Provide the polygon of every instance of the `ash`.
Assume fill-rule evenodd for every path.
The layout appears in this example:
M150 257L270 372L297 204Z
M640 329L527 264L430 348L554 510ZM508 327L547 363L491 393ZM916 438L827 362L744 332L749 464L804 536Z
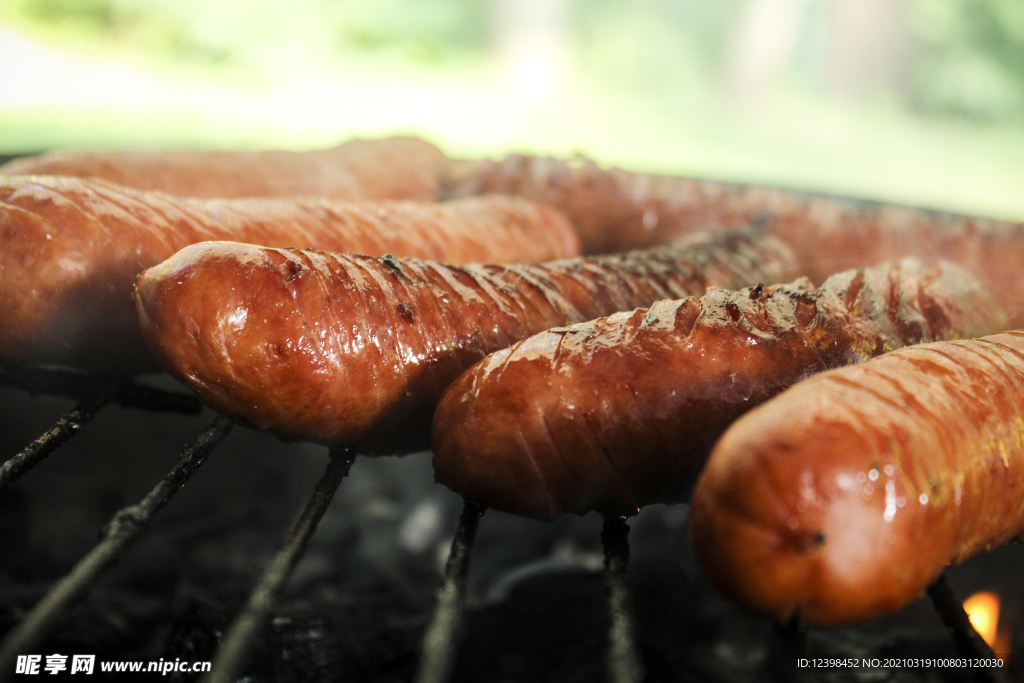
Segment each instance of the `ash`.
M327 463L327 449L307 444L283 444L266 435L237 427L124 557L40 649L40 653L96 654L98 660L208 660L266 564L277 550ZM358 458L297 567L242 680L252 683L302 681L406 682L414 676L420 639L427 623L462 503L460 497L433 483L429 453L399 458ZM854 628L796 636L746 613L716 594L697 566L688 541L686 506L652 506L631 521L631 571L641 650L649 682L842 681L970 681L969 670L903 669L808 670L795 667L798 657L957 657L956 648L931 605L922 601L896 615ZM472 556L463 633L453 681L514 683L603 681L607 625L598 516L565 517L548 524L491 511L483 516ZM97 533L117 509L135 503L173 466L181 449L213 419L209 412L193 418L110 408L0 497L0 632L6 632L96 541ZM978 558L948 573L961 598L981 589L995 590L1003 597L1004 623L1017 634L1009 669L1012 680L1024 680L1024 587L1019 580L1024 550L1017 545ZM0 389L0 458L7 459L48 428L74 402ZM170 380L158 377L150 382L172 389ZM192 680L179 673L166 680Z

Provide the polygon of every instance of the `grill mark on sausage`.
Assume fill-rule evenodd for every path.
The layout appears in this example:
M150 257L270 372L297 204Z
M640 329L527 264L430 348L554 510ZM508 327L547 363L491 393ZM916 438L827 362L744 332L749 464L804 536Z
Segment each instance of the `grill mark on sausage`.
M581 489L574 473L562 450L559 440L557 440L546 415L542 414L540 419L548 436L548 440L551 448L558 458L564 468L567 477L574 489L576 497L581 497Z
M1019 333L994 335L980 340L937 342L884 355L858 368L841 369L798 385L736 423L719 443L693 500L693 530L699 558L719 587L748 606L777 618L789 612L793 601L809 606L802 618L814 625L837 626L874 618L909 605L945 566L1005 542L1020 532L1024 523L1024 500L1017 494L1024 477L1024 403L1020 400L1024 377L1024 356ZM881 505L890 501L868 496L861 502L858 489L818 487L822 505L805 519L824 519L835 533L863 540L854 563L840 564L849 547L806 563L782 552L775 556L744 523L719 522L720 502L744 500L754 525L779 527L778 516L802 499L793 484L815 475L830 483L837 472L872 461L876 441L899 445L896 475L909 484L907 494L923 492L929 496L881 516ZM750 485L763 475L768 467L785 483L782 500L763 500L761 488ZM806 568L816 567L815 581L790 581ZM843 417L828 397L835 395L851 414ZM756 567L741 560L740 556L761 558ZM832 387L839 384L848 388L837 395ZM852 438L845 430L858 430ZM932 451L941 447L942 458Z
M121 188L99 181L39 176L30 178L0 177L0 221L9 222L0 261L6 277L0 280L0 317L7 323L0 331L0 357L10 362L67 364L97 372L123 375L156 369L137 330L131 298L133 279L143 268L154 266L189 244L201 241L232 240L254 242L271 246L331 247L338 251L375 252L393 251L402 255L443 256L455 262L474 260L525 260L572 256L575 238L569 224L552 209L502 197L445 205L394 201L363 207L350 202L335 203L301 197L239 200L185 199ZM25 306L20 301L30 286L37 305ZM32 254L33 270L18 273L26 254Z
M608 456L623 467L618 474L634 483L634 500L642 506L668 497L683 499L707 451L730 420L805 377L830 368L855 363L889 348L911 344L919 338L912 330L903 337L890 316L917 320L921 315L911 298L892 307L897 291L914 292L916 282L927 279L938 304L950 310L949 328L937 330L940 336L955 337L998 329L1005 320L992 298L960 268L944 263L938 279L913 259L898 265L837 274L815 291L807 280L734 292L710 286L705 295L676 302L659 301L646 308L590 322L593 334L569 336L578 328L556 328L512 347L498 363L484 363L470 370L441 402L434 420L436 479L457 491L501 488L501 472L524 456L504 447L507 424L490 416L514 414L510 397L531 396L547 411L557 411L566 400L588 415L599 414L603 400L614 400L617 412L601 421L603 455L581 448L576 461ZM593 471L595 481L582 489L595 492L586 504L575 508L574 493L553 489L559 512L631 514L601 489L603 474ZM513 513L536 516L550 513L505 499L492 505ZM462 474L454 470L454 464L477 456L494 467ZM520 429L521 437L540 443L547 433ZM623 382L640 382L634 396ZM970 314L952 315L966 306ZM855 301L853 312L843 303ZM671 440L660 431L665 424Z
M637 498L623 477L621 472L612 457L608 449L600 437L595 427L592 423L590 416L583 414L583 422L587 427L590 434L594 442L598 447L598 452L604 457L615 476L616 480L636 508L640 506L636 505ZM556 510L560 508L557 506L552 507Z
M731 270L715 266L728 263L746 242L765 239L748 233L742 237L724 233L694 239L691 243L653 253L654 265L644 268L644 253L598 259L602 267L592 276L585 260L556 261L547 265L467 266L456 270L431 262L400 259L402 274L378 260L363 256L331 256L340 266L330 272L313 270L290 283L311 292L322 286L324 304L349 295L364 305L344 312L337 303L330 304L334 317L316 321L317 325L345 326L345 334L332 338L326 351L360 385L372 379L379 404L371 410L353 391L349 397L331 383L330 374L299 366L268 367L259 371L274 376L274 400L203 396L218 408L246 424L293 436L384 453L423 448L428 441L429 418L441 391L475 360L503 346L553 326L576 323L595 315L654 302L664 290L647 280L652 272L696 293L709 284L749 283L775 278L789 268L785 248L772 246L765 251L771 256L732 280ZM192 315L220 304L198 294L204 273L210 271L214 288L250 281L262 267L255 255L269 250L241 245L208 244L189 248L152 272L164 273L184 262L192 271L189 304L160 312L168 316ZM193 362L195 340L183 345L155 326L149 342L170 372L189 376L190 370L175 371ZM311 403L310 395L340 407L331 415L318 415L315 410L295 421L285 405ZM149 303L159 301L163 275L156 275L144 289L139 302L149 320L156 314ZM218 383L217 375L254 372L241 359L238 368L227 364L205 368L209 383ZM404 302L416 303L416 325L406 324L397 307ZM255 298L249 305L272 312L273 296ZM337 344L368 345L361 361L357 347L348 356ZM283 268L258 277L287 278L289 273ZM380 322L369 323L363 309L385 317ZM635 287L622 289L619 276L635 279ZM399 333L373 328L398 324ZM365 367L382 359L385 369ZM697 270L693 262L706 263L707 272ZM602 296L588 295L595 288Z
M554 509L555 504L551 495L549 486L536 459L535 455L531 452L529 456L533 471L540 485L541 490L545 497L549 508ZM520 432L520 440L523 440L522 434Z

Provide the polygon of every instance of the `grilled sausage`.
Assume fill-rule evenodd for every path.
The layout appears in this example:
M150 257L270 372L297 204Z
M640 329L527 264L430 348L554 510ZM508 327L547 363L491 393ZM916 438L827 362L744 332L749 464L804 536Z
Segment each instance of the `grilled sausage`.
M489 353L548 328L703 290L709 285L737 286L791 274L791 262L784 245L755 233L720 231L713 235L695 235L687 244L609 257L558 261L540 265L454 267L416 260L329 254L315 251L279 250L229 243L209 243L190 247L140 276L137 287L138 309L146 342L163 367L195 391L208 405L251 427L270 430L287 437L342 444L382 454L429 448L429 425L438 397L465 369Z
M737 421L722 437L696 487L691 508L693 539L698 556L714 585L744 606L781 621L795 616L809 624L830 627L870 619L900 609L920 597L946 566L1000 545L1024 531L1024 332L1018 331L971 340L932 343L896 351L861 365L828 372L800 383Z
M180 150L166 151L64 150L14 160L0 167L0 175L56 175L103 179L127 187L165 192L176 196L216 198L275 197L292 195L326 197L338 199L393 199L434 200L438 191L439 179L448 160L440 150L423 140L398 137L378 140L354 140L330 149L302 152L273 151L247 152Z
M806 279L792 284L734 291L712 288L703 296L655 303L653 307L539 334L478 363L455 382L440 400L433 425L435 479L471 499L505 511L550 520L563 512L632 515L644 504L684 500L716 439L735 418L809 374L862 361L891 349L919 342L974 336L1005 329L1005 318L992 298L966 271L947 263L928 269L911 258L900 263L840 273L815 290Z
M493 192L515 194L560 207L580 232L584 253L602 253L662 243L687 232L740 224L759 223L794 249L802 274L819 283L833 273L913 255L933 262L944 258L964 266L988 288L1007 312L1014 327L1024 327L1024 277L1019 265L1024 262L1024 223L1014 223L784 190L675 177L638 174L616 169L605 169L585 160L570 161L515 155L501 161L453 161L444 180L442 194L453 197Z
M65 363L103 373L122 374L157 369L139 334L131 291L136 275L188 245L204 240L237 239L275 246L295 246L443 259L458 263L485 260L536 261L578 254L578 243L571 227L556 210L517 199L496 197L442 204L405 202L361 204L294 198L222 200L190 200L120 188L106 182L41 176L0 180L0 359L19 362Z

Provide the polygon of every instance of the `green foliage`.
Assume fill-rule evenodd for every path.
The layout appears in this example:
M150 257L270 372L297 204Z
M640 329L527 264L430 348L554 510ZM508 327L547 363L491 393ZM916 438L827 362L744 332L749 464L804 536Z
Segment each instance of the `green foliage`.
M592 0L576 3L576 27L579 59L583 72L605 86L623 88L660 102L663 106L676 107L697 95L706 93L710 82L718 78L734 15L741 0L635 0L629 3L618 0Z
M917 64L917 80L915 86L915 104L925 111L940 112L982 119L1024 118L1024 0L916 0L914 6L917 29L925 48Z
M454 58L485 45L487 32L484 0L290 0L284 3L277 0L7 0L0 14L31 30L59 40L69 32L175 59L204 62L273 63L281 53L323 60L348 51L374 52L387 51L403 53L420 61Z
M490 41L489 11L498 0L181 0L0 0L0 20L64 46L101 46L165 62L274 70L287 76L296 70L330 65L345 57L385 58L394 64L470 64L486 50ZM618 89L677 111L696 98L713 96L715 82L721 78L732 27L745 0L571 0L571 27L579 76L591 87ZM909 0L920 48L910 68L915 77L905 98L920 112L989 120L1024 118L1024 0ZM789 80L816 91L827 35L828 0L804 0L804 34Z

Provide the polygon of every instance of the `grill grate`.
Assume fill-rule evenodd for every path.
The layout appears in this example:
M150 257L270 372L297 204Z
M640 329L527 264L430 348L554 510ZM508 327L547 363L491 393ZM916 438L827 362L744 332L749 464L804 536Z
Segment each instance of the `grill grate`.
M458 635L461 623L461 613L470 556L479 522L485 510L479 504L466 500L446 565L444 580L437 593L436 607L423 639L421 660L415 683L443 683L449 679L454 662Z
M34 441L23 450L5 462L0 468L0 492L4 491L10 484L16 481L79 431L83 425L89 422L108 401L107 392L101 392L79 402L73 410L61 416L53 427Z
M246 658L290 575L343 479L347 476L355 457L354 453L346 449L332 451L330 463L282 548L264 571L240 615L236 618L221 645L208 680L214 683L231 683L241 674Z
M179 463L137 504L118 511L102 533L102 540L63 577L59 579L0 644L0 681L10 677L17 656L37 645L60 624L72 606L84 598L105 571L113 567L160 509L177 493L230 431L233 424L220 416L181 453ZM191 414L199 413L200 405L194 397L128 383L113 383L74 373L1 366L0 386L13 386L33 393L56 394L80 399L74 410L62 416L50 430L1 466L0 491L28 471L73 435L108 403L115 402L126 407ZM290 575L356 456L352 451L337 449L283 546L264 571L222 641L208 681L235 681L247 665L247 659ZM417 683L442 683L450 678L455 662L470 555L483 507L466 500L447 561L445 574L422 644ZM636 683L645 677L636 637L637 630L627 576L629 564L628 527L624 518L608 517L601 535L605 558L605 580L609 621L606 673L610 683ZM965 657L989 657L993 654L968 621L962 607L943 576L928 592L953 634L957 646ZM806 652L806 645L796 624L787 629L788 650ZM996 683L1007 680L1004 671L978 670L981 680Z
M964 657L980 659L991 659L995 657L993 650L983 639L971 623L960 600L955 595L944 574L929 587L928 594L943 620L951 632L959 650ZM989 683L1007 683L1008 679L1006 674L1002 669L994 668L979 669L979 680Z
M605 518L602 536L605 558L605 571L610 617L608 660L607 664L609 683L637 683L644 678L644 670L636 644L636 624L627 577L629 562L628 528L625 518L609 516Z
M73 410L61 416L53 427L0 466L0 493L48 456L58 447L72 437L104 407L112 401L126 407L157 411L167 411L188 414L199 414L202 404L193 396L163 391L132 383L115 383L68 371L39 371L3 364L0 368L0 387L12 387L31 392L73 397L80 400Z
M182 487L205 460L207 456L231 429L231 422L220 416L195 442L184 450L178 463L139 504L120 510L102 532L103 540L96 546L66 575L55 584L20 623L11 630L0 646L0 677L14 670L17 655L31 650L58 624L71 606L83 599L104 571L116 563L136 537L145 529L152 518Z

